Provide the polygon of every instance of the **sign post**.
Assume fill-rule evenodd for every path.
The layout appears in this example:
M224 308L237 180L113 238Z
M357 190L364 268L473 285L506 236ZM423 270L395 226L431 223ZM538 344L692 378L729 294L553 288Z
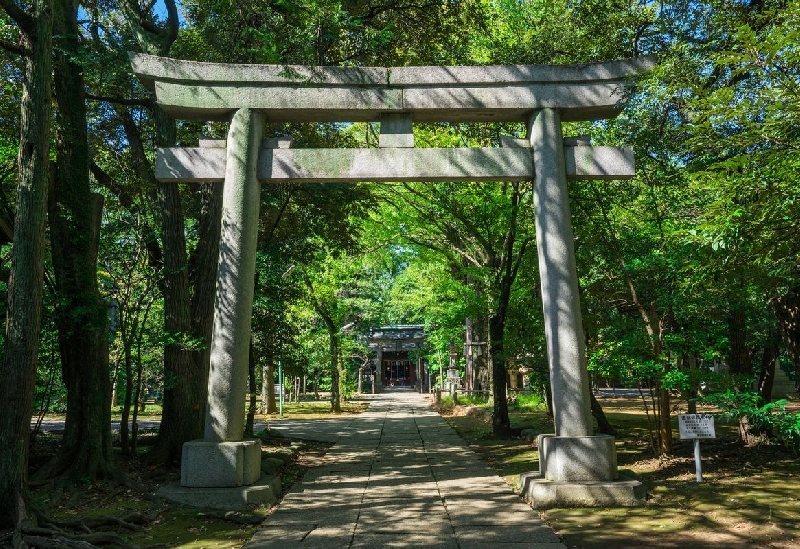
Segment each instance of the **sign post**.
M714 416L710 414L679 414L678 419L680 435L681 439L694 439L694 452L696 468L696 478L697 482L702 482L702 474L700 444L701 439L715 439Z
M284 390L284 385L282 365L280 359L278 362L279 384L279 417L283 419Z

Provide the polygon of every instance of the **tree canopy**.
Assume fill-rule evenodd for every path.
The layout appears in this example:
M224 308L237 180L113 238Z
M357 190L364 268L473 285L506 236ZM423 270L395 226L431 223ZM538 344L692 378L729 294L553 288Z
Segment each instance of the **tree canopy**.
M632 3L607 0L290 0L277 2L90 0L0 0L0 289L6 321L0 370L0 399L12 413L0 414L0 445L7 449L0 464L0 528L13 527L31 513L25 508L30 417L35 409L60 407L68 417L63 455L36 474L65 482L114 476L109 413L119 405L125 421L120 450L137 452L136 431L127 432L128 418L144 398L164 399L159 444L144 457L155 463L175 463L183 443L202 434L221 211L221 185L156 182L153 169L155 148L225 138L227 123L171 120L130 71L128 50L197 61L352 66L571 64L657 54L656 69L627 85L622 113L614 120L563 124L566 137L590 136L594 145L632 145L638 172L632 181L574 181L569 188L589 366L596 384L629 384L644 390L658 411L655 451L670 454L670 398L695 403L707 392L758 405L773 399L772 382L783 373L796 383L800 375L800 185L800 3L796 0L676 0ZM418 352L433 374L446 363L451 340L458 349L468 387L493 392L495 431L508 427L505 392L521 370L545 396L549 390L535 245L531 182L320 184L294 183L262 187L252 345L252 377L272 399L277 365L315 391L330 391L333 410L356 388L370 357L363 338L372 326L424 324L428 341ZM291 139L293 147L377 147L378 123L267 123L265 136ZM498 147L501 136L524 137L522 124L452 124L415 124L417 147Z

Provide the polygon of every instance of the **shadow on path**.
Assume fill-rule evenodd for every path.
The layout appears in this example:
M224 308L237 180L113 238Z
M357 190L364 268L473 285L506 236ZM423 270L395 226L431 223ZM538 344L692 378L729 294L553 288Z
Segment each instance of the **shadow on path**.
M372 405L361 415L330 420L282 421L270 422L270 427L293 437L335 442L319 466L312 469L290 490L245 548L249 549L426 547L472 549L501 548L556 549L565 547L551 529L539 519L538 514L513 493L502 479L478 459L455 432L429 405L422 396L409 390L392 390L380 395L368 395Z

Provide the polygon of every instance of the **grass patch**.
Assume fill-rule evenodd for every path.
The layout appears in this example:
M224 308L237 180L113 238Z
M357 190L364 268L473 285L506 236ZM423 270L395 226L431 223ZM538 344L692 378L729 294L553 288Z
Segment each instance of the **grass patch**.
M610 421L618 429L617 446L619 466L634 471L645 484L649 495L646 505L636 508L609 509L599 508L555 509L541 512L541 516L556 530L569 548L592 549L689 549L800 548L800 498L797 494L800 466L796 455L782 446L743 447L736 439L736 426L717 423L718 440L702 442L704 483L696 484L692 442L674 440L674 455L667 460L656 457L649 442L648 421L640 399L621 397L600 399ZM238 548L251 538L257 527L247 521L261 521L270 511L261 507L244 514L228 516L166 502L152 496L158 485L178 477L178 470L147 469L138 459L119 456L114 464L127 474L128 484L93 483L77 486L73 491L54 492L52 485L33 488L35 498L50 517L65 521L100 515L121 516L138 511L150 522L134 531L116 530L128 543L145 548ZM534 442L494 437L485 416L452 415L452 409L445 411L446 419L484 460L512 485L520 473L538 469L538 453ZM277 462L275 473L281 476L286 490L325 451L327 446L284 438L273 432L264 433L264 452ZM509 408L512 423L543 434L553 432L553 425L540 403L518 398ZM286 419L322 419L341 416L330 414L328 401L308 401L285 404ZM46 434L38 436L33 450L40 454L49 454L58 449L58 436ZM348 402L344 414L358 413L367 407L367 403ZM41 463L47 455L32 455L31 464ZM261 419L278 419L274 414Z
M239 548L251 539L259 525L270 512L269 507L255 507L245 512L229 513L186 506L154 496L159 486L180 478L178 468L149 467L139 456L124 456L117 451L113 465L124 477L124 481L81 483L74 485L47 484L31 487L31 494L37 506L47 518L61 524L75 523L77 527L63 527L68 535L86 535L86 530L79 524L100 517L133 517L129 525L115 524L90 528L93 533L119 537L119 542L104 542L112 547L154 549L178 547L187 549L214 548ZM258 434L262 441L262 467L269 467L269 473L280 476L284 493L328 450L330 443L290 439L273 430L265 429ZM368 402L349 402L343 405L343 414L330 414L330 403L326 401L306 401L298 403L286 403L284 416L289 419L324 419L359 413L367 408ZM30 463L33 468L46 462L60 447L61 434L45 432L39 435L32 449ZM272 414L261 419L278 418Z
M658 549L741 549L754 547L784 549L800 547L800 496L796 495L800 475L800 463L794 453L781 446L744 447L738 440L735 425L717 423L717 440L701 442L704 483L696 483L692 441L674 440L674 456L660 460L651 449L648 421L640 398L618 397L600 400L608 417L617 430L617 450L620 467L632 470L647 487L648 499L643 507L610 509L600 508L555 509L540 512L569 548L592 549L637 549L643 547ZM490 425L475 417L447 415L446 419L481 457L513 486L519 473L538 469L538 453L534 443L517 439L505 440L492 437ZM512 424L527 427L539 433L551 433L555 428L541 406L520 402L518 396L516 404L508 407ZM674 436L678 434L676 422Z
M137 417L151 419L154 417L160 417L162 413L162 405L151 402L144 404L143 408L140 408L137 414ZM112 418L118 420L121 418L122 412L122 406L112 406ZM129 416L129 418L133 416L133 412L131 409Z
M546 407L545 403L541 395L530 393L519 393L515 395L513 406L519 409L533 411L545 411Z
M458 406L474 406L489 407L489 402L488 397L477 395L466 394L458 393L456 398ZM447 408L453 408L454 404L452 395L448 393L442 393L441 398L441 406Z
M279 413L259 415L257 417L264 420L291 419L320 419L336 417L344 415L349 415L358 414L366 410L369 404L367 402L355 401L343 402L341 406L343 411L339 414L332 414L330 402L326 400L320 400L318 401L304 401L287 403L285 402L283 406L283 416L279 417Z

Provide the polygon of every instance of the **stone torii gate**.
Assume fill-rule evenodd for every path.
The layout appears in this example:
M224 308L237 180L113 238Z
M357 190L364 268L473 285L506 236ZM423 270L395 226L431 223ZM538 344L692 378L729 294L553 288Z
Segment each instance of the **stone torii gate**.
M536 506L638 504L641 495L638 483L619 481L613 437L593 436L589 388L567 188L568 179L626 179L635 175L630 148L592 147L585 138L562 138L561 122L613 118L619 111L624 80L653 66L653 58L641 58L594 64L559 66L419 67L314 67L199 63L131 53L132 68L144 85L155 92L159 106L176 119L230 120L227 141L203 141L200 147L158 149L155 176L162 181L217 181L224 184L223 214L204 439L184 444L180 485L191 488L259 486L260 442L243 439L247 361L252 309L260 183L287 181L306 182L415 181L505 181L534 180L535 217L541 285L556 432L539 438L540 472L521 475L523 495ZM379 147L366 149L293 149L287 140L262 140L264 122L380 122ZM414 148L413 123L434 122L524 122L528 130L526 139L503 138L501 148ZM244 495L249 503L259 496Z

